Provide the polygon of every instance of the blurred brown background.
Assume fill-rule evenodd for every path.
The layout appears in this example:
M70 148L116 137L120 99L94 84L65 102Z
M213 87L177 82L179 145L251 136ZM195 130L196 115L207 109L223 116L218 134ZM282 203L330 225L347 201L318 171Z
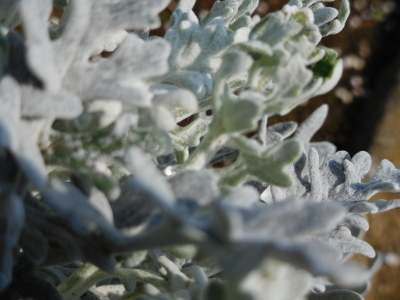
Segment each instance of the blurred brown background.
M330 109L329 118L314 140L328 140L338 146L338 150L346 150L352 155L362 150L368 151L373 157L374 169L384 157L393 162L396 166L400 168L400 129L400 4L393 0L351 0L352 13L344 30L337 35L323 39L323 44L337 50L344 61L344 74L336 88L330 93L311 100L287 116L276 118L272 122L284 119L300 121L306 118L311 112L324 103L329 104ZM400 211L396 210L370 217L370 229L366 235L366 239L378 251L400 254ZM372 289L367 295L366 300L400 300L400 268L384 266L374 278ZM277 0L262 0L256 14L263 15L278 10L289 1ZM215 0L198 0L194 10L201 18L211 8ZM158 32L160 34L167 29L169 18L178 1L174 0L161 15L163 26ZM374 199L389 199L400 198L400 195L380 194ZM330 3L338 8L340 0Z

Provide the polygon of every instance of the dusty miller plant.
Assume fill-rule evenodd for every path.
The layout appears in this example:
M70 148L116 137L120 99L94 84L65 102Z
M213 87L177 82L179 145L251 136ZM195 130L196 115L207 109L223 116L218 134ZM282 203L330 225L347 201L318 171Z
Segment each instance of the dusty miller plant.
M169 0L78 0L62 1L40 0L9 0L0 2L0 289L3 299L100 299L215 300L268 299L281 300L320 299L361 299L375 270L385 261L385 255L377 255L372 247L360 238L369 227L365 215L400 207L400 200L368 202L378 192L399 192L400 171L385 160L369 181L363 180L372 165L369 153L361 152L352 157L327 142L311 143L312 136L323 125L328 109L324 104L300 124L293 122L268 124L269 116L286 114L304 101L331 90L342 75L342 62L334 50L318 45L323 37L341 31L349 14L349 0L342 0L338 9L324 5L332 0L292 0L279 11L262 18L253 15L259 0L217 0L210 12L201 20L192 12L195 0L181 0L171 18L170 27L163 38L149 35L149 30L160 25L158 15L168 4ZM373 258L369 269L347 261L354 253ZM58 24L49 21L53 5L65 10ZM113 53L105 58L104 51Z

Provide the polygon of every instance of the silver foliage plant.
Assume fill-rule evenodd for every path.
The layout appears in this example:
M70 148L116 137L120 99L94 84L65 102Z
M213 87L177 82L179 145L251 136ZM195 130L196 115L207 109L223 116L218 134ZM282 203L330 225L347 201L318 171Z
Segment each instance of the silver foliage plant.
M217 0L210 12L201 21L192 11L196 0L181 0L171 18L170 27L163 38L149 35L149 30L160 25L158 15L168 4L169 0L79 0L61 1L41 0L7 0L0 3L1 40L0 50L0 291L7 293L14 278L20 286L31 284L53 299L71 299L93 297L97 299L238 300L362 299L372 275L385 260L386 255L377 255L372 247L360 238L369 227L365 215L400 207L400 200L367 202L377 192L400 192L400 170L385 160L369 181L364 180L372 165L369 153L361 152L352 157L327 142L310 142L314 134L322 125L329 111L325 104L299 125L294 122L267 124L270 116L287 113L306 100L331 90L342 74L342 62L334 50L318 45L323 37L341 31L349 14L349 0L342 0L338 9L324 5L332 0L292 0L279 11L262 18L253 15L259 0ZM347 261L354 253L373 258L369 269ZM65 10L58 24L49 21L53 4ZM22 265L30 275L29 284L14 274ZM13 29L22 23L23 37ZM113 52L108 58L100 55L103 51Z

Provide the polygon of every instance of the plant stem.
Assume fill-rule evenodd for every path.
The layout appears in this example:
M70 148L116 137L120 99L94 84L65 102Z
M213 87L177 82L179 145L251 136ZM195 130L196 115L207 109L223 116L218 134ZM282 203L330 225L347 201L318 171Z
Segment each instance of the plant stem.
M216 169L215 171L217 175L220 179L220 183L219 181L221 187L226 188L227 186L231 187L235 187L240 185L241 184L246 180L246 176L248 172L247 169L246 163L242 160L240 156L239 157L235 162L228 166L220 169Z
M219 129L223 127L220 126L215 119L210 126L210 130L196 149L189 157L186 161L181 167L184 170L199 170L205 167L215 154L221 146L227 142L229 138L228 134L224 133Z
M182 150L184 151L175 151L175 154L178 164L182 164L188 159L189 155L189 154L187 150Z
M59 291L63 297L64 300L74 300L78 298L82 295L94 285L98 282L108 277L111 277L111 275L101 270L95 266L91 264L84 264L66 279L67 280L62 283L57 287Z
M57 287L64 300L74 300L78 298L93 286L100 281L107 278L120 278L122 282L126 281L135 282L137 281L151 284L158 288L160 291L165 292L170 290L168 283L160 276L149 271L145 270L130 268L118 268L114 273L108 273L103 271L91 264L84 264L62 283Z

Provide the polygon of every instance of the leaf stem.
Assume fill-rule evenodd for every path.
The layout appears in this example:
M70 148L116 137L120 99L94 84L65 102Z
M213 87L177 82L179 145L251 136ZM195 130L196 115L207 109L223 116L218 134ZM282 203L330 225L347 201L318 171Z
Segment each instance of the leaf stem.
M59 291L63 297L64 300L74 300L78 298L82 295L94 285L98 282L108 277L111 277L110 274L100 270L99 268L91 264L84 264L79 268L70 276L63 282L57 287Z
M210 130L206 135L200 144L181 167L184 170L199 170L205 167L215 154L221 146L227 142L230 136L219 129L223 127L218 125L215 118L214 121L211 123Z
M246 179L248 173L246 164L240 156L239 157L235 162L228 166L220 169L216 169L215 171L217 175L220 179L219 183L221 187L221 188L225 189L228 187L234 187L238 186L243 183Z
M58 286L58 289L64 300L75 300L81 296L94 285L100 281L107 278L120 278L122 282L127 281L131 284L136 281L153 284L153 285L163 292L170 290L168 283L160 276L152 272L145 270L130 268L119 268L114 271L116 272L108 273L91 264L87 263L78 268L74 273Z

